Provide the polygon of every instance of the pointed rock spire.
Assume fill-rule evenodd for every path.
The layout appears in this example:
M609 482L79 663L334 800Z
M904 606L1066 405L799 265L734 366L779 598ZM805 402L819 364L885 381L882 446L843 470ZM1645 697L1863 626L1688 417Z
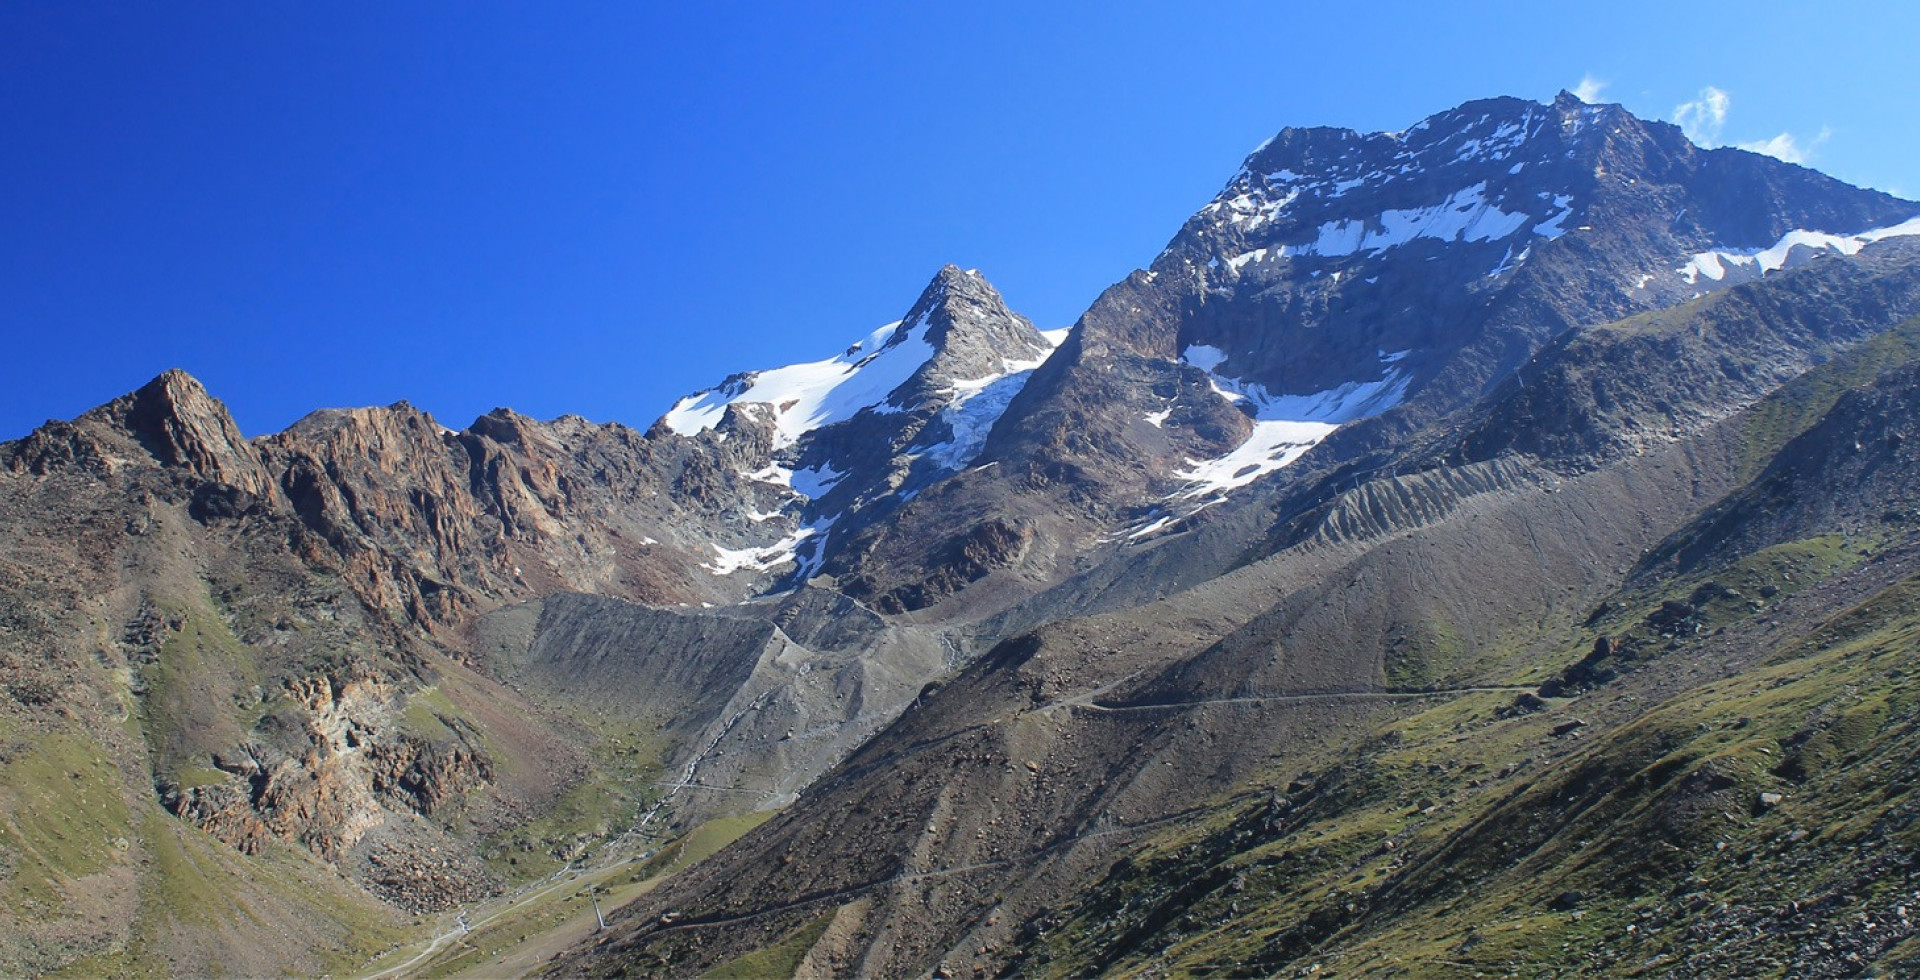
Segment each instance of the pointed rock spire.
M1053 346L1028 319L1010 310L997 290L976 270L962 270L950 263L939 270L902 322L901 336L923 322L927 328L924 340L936 351L915 376L916 381L946 383L997 376L1045 358Z
M169 369L136 391L87 414L108 422L130 435L160 463L257 494L269 493L271 482L223 403L209 394L199 381L181 369Z

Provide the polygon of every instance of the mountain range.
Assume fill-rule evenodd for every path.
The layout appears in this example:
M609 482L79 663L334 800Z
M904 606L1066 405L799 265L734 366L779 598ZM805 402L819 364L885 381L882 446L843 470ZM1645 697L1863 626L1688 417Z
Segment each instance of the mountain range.
M1920 634L1920 206L1752 152L1695 147L1677 128L1563 94L1551 102L1477 100L1393 133L1287 128L1256 150L1151 262L1110 286L1069 329L1038 330L977 271L942 268L901 316L821 361L738 374L677 401L646 429L494 410L457 432L410 405L318 411L280 433L247 439L215 396L182 371L0 449L0 973L763 976L1864 975L1920 969L1920 758L1914 637Z

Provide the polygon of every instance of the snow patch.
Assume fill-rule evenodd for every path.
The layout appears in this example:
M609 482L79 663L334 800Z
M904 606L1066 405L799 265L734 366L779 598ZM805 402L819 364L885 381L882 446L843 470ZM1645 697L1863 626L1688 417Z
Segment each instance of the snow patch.
M1890 238L1920 235L1920 215L1901 223L1852 235L1842 235L1798 229L1788 232L1772 245L1758 250L1734 250L1718 249L1697 253L1676 271L1687 284L1696 285L1703 278L1722 282L1737 269L1746 274L1742 278L1757 278L1785 267L1798 249L1804 255L1830 250L1843 255L1854 255L1867 245Z
M1486 275L1490 278L1497 277L1512 270L1516 265L1512 247L1509 245L1497 266Z
M1202 209L1202 213L1223 213L1227 222L1244 231L1255 229L1276 220L1300 195L1301 189L1291 188L1278 196L1271 196L1267 189L1258 185L1246 186L1252 182L1243 175L1233 182L1246 188L1231 198L1218 199Z
M1246 253L1242 253L1229 259L1227 263L1236 273L1249 263L1264 260L1273 250L1261 248ZM1282 255L1286 255L1286 248L1276 250Z
M981 386L956 389L952 399L940 412L951 433L950 439L927 448L925 456L947 470L957 471L965 468L984 448L988 434L1033 373L1032 368L988 379Z
M936 353L926 339L928 324L924 315L909 326L898 322L883 326L836 358L746 374L729 384L681 399L661 420L681 436L693 436L720 423L729 404L761 404L771 406L776 429L775 448L790 446L809 431L851 418L864 409L888 410L884 399Z
M1175 499L1197 498L1217 494L1247 485L1264 475L1289 465L1336 429L1339 425L1307 421L1257 420L1247 440L1226 455L1210 460L1187 460L1189 468L1175 473L1177 477L1188 484L1174 495Z
M714 544L715 560L701 566L716 576L724 576L743 570L766 571L792 561L799 546L817 532L813 525L800 528L773 544L759 548L729 549Z
M1312 255L1337 259L1363 252L1372 257L1422 238L1451 243L1491 241L1507 238L1533 222L1533 233L1551 238L1564 233L1561 224L1571 212L1571 196L1557 195L1553 204L1561 211L1539 222L1527 213L1506 211L1488 199L1485 180L1448 195L1440 204L1414 209L1390 209L1368 219L1338 219L1320 224L1311 243L1258 248L1227 258L1224 263L1237 272L1249 264L1273 258Z
M1554 195L1553 207L1561 210L1533 227L1533 234L1551 239L1557 238L1566 233L1562 223L1572 214L1572 195Z
M792 581L796 583L803 582L817 575L824 562L827 541L838 517L831 517L816 522L807 528L810 547L807 554L800 554L800 547L795 549L795 559L797 566Z
M1215 346L1194 344L1187 347L1181 357L1184 362L1210 373L1226 360L1227 354Z
M1218 348L1202 345L1190 345L1182 359L1208 372L1215 392L1253 411L1253 431L1242 444L1220 458L1188 461L1188 467L1174 475L1187 483L1169 499L1190 501L1208 498L1203 506L1223 500L1224 494L1294 462L1344 423L1375 415L1394 407L1403 399L1412 375L1396 365L1411 352L1379 352L1383 373L1377 380L1350 382L1328 390L1304 395L1274 395L1262 385L1221 376L1213 370L1226 358Z
M1170 514L1157 514L1146 524L1125 535L1128 540L1136 540L1150 535L1162 529L1177 520L1177 516Z
M775 463L770 463L760 470L745 475L747 479L757 482L766 483L792 488L794 474L792 470Z
M846 475L842 472L834 470L830 465L824 465L788 472L788 485L798 493L810 499L816 499L824 495Z
M989 433L1033 374L1065 340L1071 328L1040 332L1050 347L1038 357L1024 360L1002 359L999 373L981 378L952 382L944 393L950 397L940 416L951 434L947 440L927 448L923 455L947 470L958 471L967 467L982 451Z
M1441 205L1418 209L1385 211L1379 218L1380 231L1369 233L1361 247L1375 254L1419 238L1434 238L1443 241L1480 241L1504 238L1519 230L1529 219L1528 215L1503 211L1485 199L1486 181L1451 194Z

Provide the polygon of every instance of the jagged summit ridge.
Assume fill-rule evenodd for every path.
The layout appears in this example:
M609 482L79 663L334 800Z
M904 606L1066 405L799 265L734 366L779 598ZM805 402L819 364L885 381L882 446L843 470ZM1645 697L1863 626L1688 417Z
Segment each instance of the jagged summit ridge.
M1671 303L1787 263L1774 253L1848 252L1871 240L1908 231L1920 205L1852 187L1810 170L1737 149L1701 149L1670 124L1638 119L1618 105L1590 105L1565 93L1548 105L1515 98L1479 100L1436 114L1403 131L1367 134L1334 128L1286 129L1254 152L1217 197L1193 216L1151 267L1213 305L1234 306L1280 287L1285 299L1268 295L1262 336L1217 329L1203 317L1178 339L1177 350L1199 342L1226 352L1225 373L1300 394L1362 378L1379 352L1409 350L1416 375L1466 337L1464 320L1505 295L1518 298L1539 282L1574 274L1592 282L1579 304L1595 308L1574 321L1603 319ZM1549 252L1551 269L1528 273Z
M1338 258L1359 253L1376 254L1421 237L1444 241L1481 241L1507 238L1527 227L1535 235L1557 238L1570 214L1570 195L1525 197L1496 182L1500 169L1515 177L1558 147L1534 147L1550 131L1562 139L1604 119L1607 107L1585 106L1563 109L1507 99L1470 104L1424 121L1405 132L1367 134L1341 129L1286 129L1250 157L1224 193L1201 213L1219 213L1229 226L1248 233L1279 220L1316 233L1308 240L1278 244L1265 253L1238 253L1222 260L1232 270L1269 257L1314 256ZM1377 192L1386 206L1372 222L1345 204L1354 192Z
M976 270L962 270L950 264L939 272L905 318L909 322L927 321L926 341L935 348L935 354L922 368L920 379L930 384L977 385L1037 366L1058 346L1059 338L1039 331L1026 318L1010 310L994 287Z
M1816 173L1742 150L1696 148L1671 124L1638 119L1618 105L1589 105L1564 92L1549 105L1509 97L1475 101L1430 117L1404 131L1366 134L1337 128L1286 128L1253 153L1219 196L1200 211L1162 258L1205 266L1208 280L1234 278L1256 265L1287 260L1342 278L1349 266L1402 247L1468 244L1500 252L1486 274L1497 277L1524 263L1532 244L1584 228L1592 209L1626 192L1657 198L1663 187L1698 176L1758 170L1761 181L1792 182L1820 192L1815 199L1755 221L1752 197L1735 201L1711 188L1688 188L1671 209L1674 236L1702 251L1757 252L1796 232L1853 236L1912 218L1920 207L1872 192L1838 193L1855 190ZM1756 174L1744 173L1730 182L1752 192ZM1678 275L1680 270L1663 268L1655 274Z
M255 492L262 492L268 484L228 409L195 378L183 370L176 368L167 370L136 391L89 414L115 423L137 439L161 464L182 467L197 474Z
M124 469L157 464L256 495L272 494L272 482L224 404L212 396L198 380L177 367L164 372L136 390L90 410L71 422L52 420L20 440L0 445L0 459L8 469L43 475L59 470L80 469L105 477Z

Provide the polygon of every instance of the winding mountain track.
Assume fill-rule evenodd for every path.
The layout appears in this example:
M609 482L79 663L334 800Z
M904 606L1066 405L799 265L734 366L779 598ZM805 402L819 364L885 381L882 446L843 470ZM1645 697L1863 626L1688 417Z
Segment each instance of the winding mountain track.
M1133 712L1229 704L1292 703L1339 700L1412 700L1448 697L1479 693L1517 693L1538 691L1538 685L1489 685L1419 691L1363 691L1273 695L1251 695L1223 698L1132 704L1103 704L1094 699L1098 692L1058 701L1039 710L1059 706L1077 707L1099 712Z
M681 920L660 926L646 935L653 936L693 929L705 929L735 925L786 912L850 898L883 888L988 870L1011 868L1021 863L1046 856L1096 838L1131 834L1193 817L1203 812L1202 808L1190 808L1161 818L1061 838L1041 848L997 860L922 871L904 870L888 877L865 883L827 891L790 902L738 915Z

